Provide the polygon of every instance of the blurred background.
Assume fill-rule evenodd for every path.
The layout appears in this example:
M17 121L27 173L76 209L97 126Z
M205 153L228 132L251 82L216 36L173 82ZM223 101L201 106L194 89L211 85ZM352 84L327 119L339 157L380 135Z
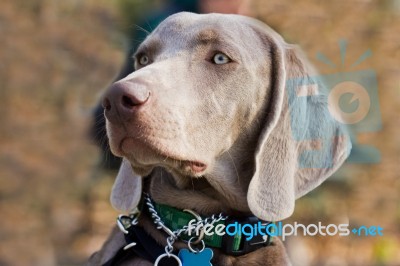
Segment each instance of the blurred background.
M101 93L122 71L127 51L131 50L145 37L135 25L152 27L166 14L179 10L172 2L183 2L186 8L196 8L191 1L131 0L1 0L0 6L0 265L83 265L90 254L99 249L114 223L117 212L111 208L108 199L115 172L107 169L107 155L101 154L99 149L89 137L95 107ZM285 222L314 223L347 223L351 225L382 226L384 236L310 237L291 237L286 243L294 265L400 265L400 17L400 0L339 0L335 1L303 0L296 1L282 0L228 0L241 3L231 11L223 0L205 0L200 10L204 12L212 11L233 12L250 15L262 20L280 33L288 42L299 44L322 75L350 71L350 66L369 48L373 54L351 71L371 69L377 73L379 101L383 129L375 132L360 132L356 141L376 147L382 155L378 164L347 164L332 178L310 194L297 201L295 214ZM338 41L347 40L346 62L342 65ZM317 60L317 53L322 53L335 64L336 68Z

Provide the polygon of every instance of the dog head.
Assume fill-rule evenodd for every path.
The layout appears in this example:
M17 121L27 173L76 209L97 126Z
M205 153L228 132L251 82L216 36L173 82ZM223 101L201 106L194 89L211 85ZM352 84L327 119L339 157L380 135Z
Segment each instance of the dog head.
M128 211L135 207L141 195L141 176L146 176L157 166L163 167L173 175L178 186L183 186L192 178L205 177L216 190L229 197L229 190L234 190L238 184L247 195L245 203L255 215L262 219L274 221L288 217L293 212L295 199L316 187L339 167L348 155L351 145L344 128L327 112L327 98L321 89L312 97L293 97L293 91L287 91L294 79L301 79L311 83L313 74L308 63L295 48L285 43L279 35L262 23L250 18L236 15L178 13L168 18L157 27L140 46L135 55L135 67L136 71L111 86L104 96L103 103L107 120L107 131L112 152L124 159L112 192L112 203L118 209ZM295 96L299 96L299 90L294 89ZM329 162L320 166L319 161Z

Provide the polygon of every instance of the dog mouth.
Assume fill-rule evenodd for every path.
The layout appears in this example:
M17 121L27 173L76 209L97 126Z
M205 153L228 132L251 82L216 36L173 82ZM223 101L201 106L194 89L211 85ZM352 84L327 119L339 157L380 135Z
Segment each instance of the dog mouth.
M182 164L184 168L184 170L188 172L192 172L197 175L202 173L206 170L207 166L207 165L201 162L197 161L183 161Z
M190 159L188 160L186 156L180 156L166 147L159 145L154 145L140 139L129 137L125 137L120 142L118 150L121 155L131 161L132 164L141 167L152 167L159 166L177 170L186 175L198 177L203 175L207 169L207 164L199 160L194 160Z

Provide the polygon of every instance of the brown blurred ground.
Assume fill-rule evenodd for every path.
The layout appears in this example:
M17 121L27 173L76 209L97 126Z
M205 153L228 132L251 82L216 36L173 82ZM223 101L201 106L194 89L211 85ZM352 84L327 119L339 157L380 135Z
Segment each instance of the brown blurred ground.
M0 265L82 265L86 258L101 245L117 214L108 204L108 196L112 182L112 174L97 172L98 150L85 139L90 115L89 108L95 103L100 92L113 78L122 64L124 55L124 42L117 26L121 23L116 2L103 0L77 1L44 1L4 0L0 3L0 129ZM305 52L322 73L335 73L346 69L332 69L314 59L317 52L322 52L336 63L340 61L338 39L348 39L347 63L351 64L368 48L374 55L355 69L373 69L377 72L383 128L380 132L359 135L359 141L373 145L381 150L382 162L376 165L346 165L339 174L340 180L330 181L308 196L298 200L295 215L289 220L307 223L323 222L330 223L348 222L352 224L379 225L384 227L384 237L296 237L287 242L295 265L400 265L400 119L400 4L398 0L375 1L331 1L305 0L299 1L259 0L252 3L257 17L261 18L283 35L290 42L300 44ZM94 175L97 181L89 182Z

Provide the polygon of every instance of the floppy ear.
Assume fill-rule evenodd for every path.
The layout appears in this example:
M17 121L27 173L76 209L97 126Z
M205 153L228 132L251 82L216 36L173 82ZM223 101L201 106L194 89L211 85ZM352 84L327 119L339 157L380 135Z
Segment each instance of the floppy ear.
M269 65L272 67L271 76L267 93L266 114L263 118L263 127L259 137L255 157L255 171L250 183L247 197L250 209L255 215L264 220L271 221L277 221L289 217L294 211L295 200L315 188L334 172L342 164L349 154L351 146L346 130L330 113L335 108L328 108L328 101L322 82L318 77L313 75L309 64L295 48L285 43L277 34L266 27L262 30L259 24L256 30L261 36L270 53L265 57L272 61Z
M112 206L119 211L126 213L130 213L135 209L139 202L141 197L142 191L142 178L134 173L131 166L130 162L124 158L121 165L116 179L113 186L110 199Z

